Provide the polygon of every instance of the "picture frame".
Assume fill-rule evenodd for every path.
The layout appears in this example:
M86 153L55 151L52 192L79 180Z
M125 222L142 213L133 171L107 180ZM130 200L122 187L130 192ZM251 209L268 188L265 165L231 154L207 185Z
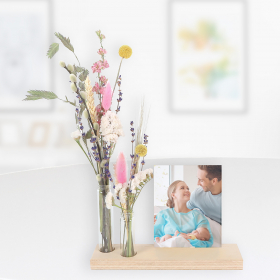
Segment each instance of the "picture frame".
M53 110L54 105L54 101L46 102L22 102L27 92L31 89L42 88L45 90L53 90L53 62L49 60L46 56L47 51L51 41L52 20L51 15L52 4L50 0L25 0L21 1L15 0L0 0L0 45L1 43L0 56L1 69L0 80L1 86L0 95L1 101L0 108L0 112L45 112Z
M246 19L246 2L242 0L231 0L227 1L215 0L171 0L169 3L169 30L168 43L169 63L169 108L172 113L245 113L247 110L247 91L246 78L247 74L246 49L247 28Z
M222 165L156 165L154 168L154 247L183 248L219 248L223 245L221 236L222 230Z

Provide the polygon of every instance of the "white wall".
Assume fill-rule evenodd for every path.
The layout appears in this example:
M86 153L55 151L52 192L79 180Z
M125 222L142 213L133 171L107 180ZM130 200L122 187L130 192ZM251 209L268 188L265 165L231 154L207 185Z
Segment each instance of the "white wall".
M246 114L234 115L175 115L170 113L168 109L168 95L172 94L167 91L169 79L167 72L169 66L167 62L168 23L167 19L168 11L167 1L157 0L151 0L131 1L127 0L79 1L70 1L56 0L54 4L54 30L70 37L81 60L85 66L90 67L97 57L96 50L98 46L94 31L100 28L107 38L103 44L108 51L108 59L111 66L109 78L114 79L119 60L117 50L123 43L131 46L133 50L133 56L123 64L122 71L124 95L121 116L124 123L136 118L135 110L138 106L141 94L145 93L148 97L152 106L148 129L149 139L149 158L176 157L246 157L250 158L261 157L280 157L280 132L279 128L280 112L279 108L280 100L279 68L280 58L280 40L277 32L280 21L278 12L280 7L280 2L276 0L265 1L261 0L248 1L247 17L248 39L247 49L248 73L248 110ZM57 77L56 86L57 92L65 90L65 82L58 66L56 70ZM128 150L127 139L118 143L117 150ZM55 58L58 62L61 54L57 54Z

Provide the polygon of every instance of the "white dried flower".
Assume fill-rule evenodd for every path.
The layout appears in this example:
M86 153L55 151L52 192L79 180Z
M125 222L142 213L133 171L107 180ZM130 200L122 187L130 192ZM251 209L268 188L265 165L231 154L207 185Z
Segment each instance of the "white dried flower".
M108 192L105 198L106 207L109 209L111 209L113 202L113 194L110 192Z
M153 169L147 169L143 171L139 171L136 175L135 173L134 177L131 182L131 186L130 189L132 193L136 193L136 188L147 179L147 175L150 176L153 174Z
M75 131L71 133L71 137L76 141L78 141L82 136L81 132L78 130Z
M74 83L75 82L77 82L77 79L75 75L74 74L70 74L69 79L70 77L70 81Z
M107 111L105 115L101 118L100 132L106 142L111 142L116 143L118 139L119 136L124 136L121 123L117 115L111 111Z
M136 189L139 185L141 182L138 177L137 174L136 174L134 178L131 182L131 186L130 191L131 189L132 193L136 193Z
M59 62L60 66L64 68L66 66L65 62L61 61Z
M70 85L71 89L75 92L77 92L77 90L76 85L72 82Z
M119 191L122 187L122 185L123 184L119 183L115 185L115 195L117 195Z
M147 171L149 174L153 174L153 169L151 168L149 169L147 169Z
M146 172L144 171L139 171L137 175L140 181L144 181L146 178Z
M81 91L80 94L81 95L83 99L87 99L87 93L85 91Z
M72 71L73 73L74 69L73 65L69 64L68 63L67 68L71 73Z
M88 113L86 109L83 111L83 117L84 115L85 119L88 119Z

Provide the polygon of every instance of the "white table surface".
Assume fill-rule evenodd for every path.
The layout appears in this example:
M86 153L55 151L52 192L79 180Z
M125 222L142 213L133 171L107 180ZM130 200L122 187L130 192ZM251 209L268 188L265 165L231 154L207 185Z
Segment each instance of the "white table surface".
M244 260L244 271L238 271L91 271L89 263L91 256L98 241L97 232L96 179L93 171L89 165L85 164L50 168L0 175L0 279L33 280L42 280L101 279L112 279L116 278L129 279L171 279L175 276L199 279L279 279L280 271L279 213L280 187L280 159L231 159L227 158L203 159L155 159L146 161L146 169L158 164L223 164L223 222L222 239L223 243L234 243L238 245ZM143 190L135 205L136 225L136 242L140 244L148 244L153 242L153 180ZM119 211L115 207L115 235L114 242L118 243L119 231Z

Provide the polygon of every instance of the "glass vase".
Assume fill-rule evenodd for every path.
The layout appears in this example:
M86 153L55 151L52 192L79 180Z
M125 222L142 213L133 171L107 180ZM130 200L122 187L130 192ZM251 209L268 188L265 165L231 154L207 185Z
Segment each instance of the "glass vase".
M99 247L99 251L104 253L108 253L112 252L115 248L113 247L112 240L112 228L113 212L112 208L108 209L106 206L105 200L107 193L111 191L110 186L111 185L99 185L99 189L97 190L98 220L98 225Z
M120 254L124 257L131 257L135 256L137 252L135 251L134 246L135 239L134 220L134 216L133 212L123 211L121 215L120 222Z

